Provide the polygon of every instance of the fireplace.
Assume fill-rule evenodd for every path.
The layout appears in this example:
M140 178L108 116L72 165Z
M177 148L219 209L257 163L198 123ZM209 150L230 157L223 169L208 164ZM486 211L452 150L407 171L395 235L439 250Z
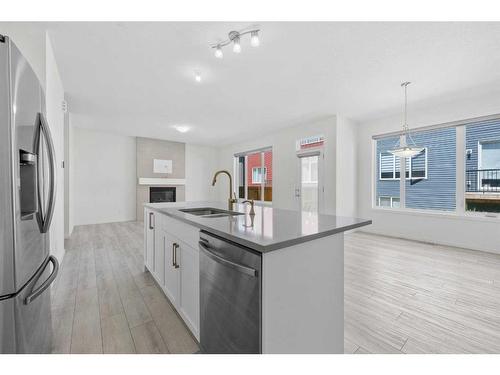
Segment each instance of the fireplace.
M149 196L150 196L149 201L150 203L171 202L176 202L176 188L174 187L150 187Z

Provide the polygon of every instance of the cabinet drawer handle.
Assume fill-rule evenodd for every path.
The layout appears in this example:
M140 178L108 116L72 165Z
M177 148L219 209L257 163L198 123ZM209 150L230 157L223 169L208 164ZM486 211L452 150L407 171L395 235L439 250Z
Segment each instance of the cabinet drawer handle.
M150 230L154 229L153 222L154 216L153 212L150 212L149 215L149 229L152 229Z
M179 246L177 243L174 243L174 266L176 269L180 267L178 263L177 262L177 250Z
M172 246L172 266L175 267L175 243L173 243Z

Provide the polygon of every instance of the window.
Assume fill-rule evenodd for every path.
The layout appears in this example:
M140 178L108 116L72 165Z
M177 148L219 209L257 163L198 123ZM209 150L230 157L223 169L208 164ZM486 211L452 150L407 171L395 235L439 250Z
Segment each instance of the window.
M266 149L264 150L254 151L236 154L234 158L235 162L234 174L235 176L237 197L240 199L253 199L257 201L272 201L272 149Z
M252 183L255 184L260 184L267 179L267 168L263 167L253 167L252 170Z
M318 184L318 156L314 156L312 157L301 157L301 164L302 172L301 179L302 183L307 183Z
M385 207L398 208L400 207L400 198L398 197L392 197L380 196L378 201L378 205L381 207Z
M397 146L400 136L377 139L378 171L376 203L380 207L401 208L400 198L404 190L406 208L441 210L454 210L456 203L455 193L456 153L455 149L456 139L454 128L447 128L428 131L412 133L412 137L418 145L425 147L420 153L411 158L405 158L405 182L402 188L400 181L401 167L401 158L395 156L387 151Z
M374 138L375 146L374 162L376 170L374 204L379 207L441 211L450 211L458 214L481 215L500 217L500 116L464 121L457 124L440 126L412 132L412 137L417 145L424 147L424 151L410 159L406 158L404 168L401 168L401 160L388 152L397 143L399 136L379 136ZM457 164L457 157L463 158L464 170ZM405 170L405 181L400 181L401 169Z
M466 154L465 193L465 203L466 211L471 212L500 213L500 120L492 120L467 124L465 128L467 153Z

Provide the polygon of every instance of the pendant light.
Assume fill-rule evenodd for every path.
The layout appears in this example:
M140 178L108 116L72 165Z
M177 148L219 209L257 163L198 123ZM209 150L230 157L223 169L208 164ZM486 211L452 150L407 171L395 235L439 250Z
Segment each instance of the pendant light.
M405 158L410 158L417 155L422 152L425 148L417 146L411 136L407 122L407 87L411 82L405 82L401 84L401 87L404 87L404 99L405 97L404 106L404 118L402 135L399 142L399 148L397 143L394 149L387 151L398 157Z

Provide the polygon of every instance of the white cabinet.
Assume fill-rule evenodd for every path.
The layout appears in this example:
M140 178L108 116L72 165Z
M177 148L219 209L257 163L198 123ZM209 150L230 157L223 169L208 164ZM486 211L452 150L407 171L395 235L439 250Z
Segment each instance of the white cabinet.
M146 208L144 216L145 246L144 256L145 266L151 273L165 294L196 338L199 339L199 251L197 245L199 234L199 229L169 217L156 211Z
M179 260L181 270L180 275L180 301L179 312L197 338L199 333L199 251L187 245L181 241L179 249L180 261Z
M144 214L145 241L144 244L144 259L145 267L152 273L154 269L154 260L155 238L155 212L149 209L145 209Z
M166 242L166 233L162 230L160 225L155 228L154 239L154 256L153 272L158 282L161 286L165 286L165 264ZM157 215L158 220L161 215Z

